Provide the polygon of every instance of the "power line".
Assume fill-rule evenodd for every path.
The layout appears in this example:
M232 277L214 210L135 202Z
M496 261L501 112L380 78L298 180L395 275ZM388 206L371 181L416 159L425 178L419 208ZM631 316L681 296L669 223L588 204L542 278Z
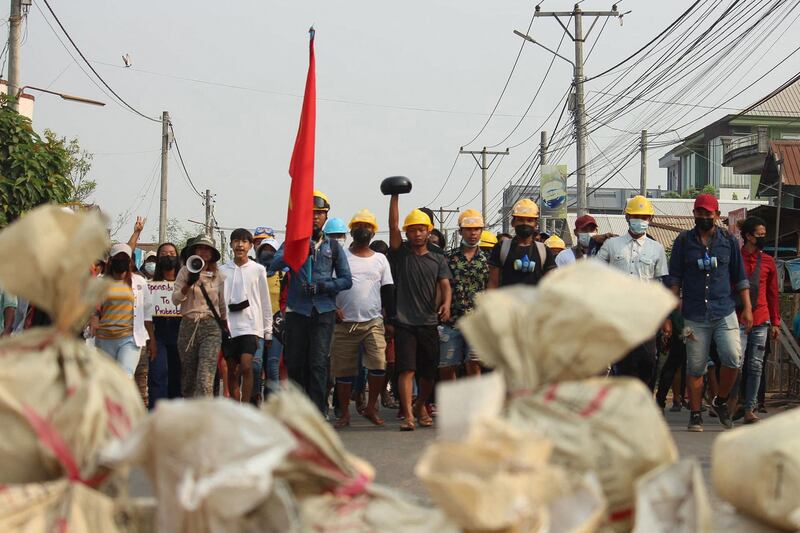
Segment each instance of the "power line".
M146 115L131 105L115 92L111 87L99 74L84 55L59 19L50 5L48 0L42 0L50 13L66 37L86 64L105 87L123 104L133 112L142 117L148 120L160 123L161 120Z
M177 138L175 134L174 129L170 122L169 127L172 134L172 139L176 149L182 168L190 186L195 193L201 198L205 198L205 195L201 194L194 184L186 167L184 160L182 156Z

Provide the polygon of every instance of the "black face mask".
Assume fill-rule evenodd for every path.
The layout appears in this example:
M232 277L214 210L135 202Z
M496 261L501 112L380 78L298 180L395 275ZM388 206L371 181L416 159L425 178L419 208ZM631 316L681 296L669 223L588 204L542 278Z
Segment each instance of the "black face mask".
M178 265L178 257L174 256L161 256L158 260L158 264L162 271L166 271L175 270Z
M258 256L258 262L267 269L271 263L272 259L274 258L275 252L269 250L265 250L260 252Z
M355 243L359 245L367 245L373 239L374 233L370 230L366 228L357 228L351 231L351 235Z
M522 224L514 227L516 235L521 238L525 239L532 236L535 230L532 226L526 224Z
M115 273L123 273L128 271L130 263L130 259L126 256L122 256L120 257L115 257L111 259L110 264L111 271Z
M695 217L695 225L698 230L703 231L708 231L714 227L714 218L703 218Z
M766 235L762 237L756 237L756 240L755 245L759 250L763 250L767 243Z
M313 229L312 234L312 238L314 241L318 241L322 235L322 229L315 226Z

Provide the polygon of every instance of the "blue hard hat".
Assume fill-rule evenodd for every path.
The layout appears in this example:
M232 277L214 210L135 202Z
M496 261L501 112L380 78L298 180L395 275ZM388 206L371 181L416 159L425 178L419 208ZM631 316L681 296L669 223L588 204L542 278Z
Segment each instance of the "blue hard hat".
M349 230L348 230L347 226L343 220L339 218L329 218L323 227L323 231L326 235L335 234L347 234Z

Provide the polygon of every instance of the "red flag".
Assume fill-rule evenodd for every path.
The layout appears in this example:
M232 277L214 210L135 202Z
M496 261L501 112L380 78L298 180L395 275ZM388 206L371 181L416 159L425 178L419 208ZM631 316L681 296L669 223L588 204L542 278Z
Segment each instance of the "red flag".
M289 169L289 173L292 178L286 228L286 237L284 245L284 262L296 273L306 261L309 253L313 222L313 205L316 105L316 89L314 43L314 29L310 28L309 66L299 127Z

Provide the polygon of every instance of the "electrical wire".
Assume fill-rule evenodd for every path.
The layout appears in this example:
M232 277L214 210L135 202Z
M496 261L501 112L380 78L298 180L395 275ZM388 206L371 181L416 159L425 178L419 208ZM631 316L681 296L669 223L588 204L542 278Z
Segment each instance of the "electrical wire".
M161 120L156 118L151 117L141 112L126 101L116 92L111 87L100 75L88 60L72 38L50 5L48 0L42 0L55 21L78 54L101 83L125 106L130 110L141 117L154 122L161 122Z
M184 172L184 174L192 190L201 198L205 198L205 196L199 192L197 188L194 184L186 167L175 132L173 127L170 122L169 127L172 134L172 140L175 146L181 166Z

